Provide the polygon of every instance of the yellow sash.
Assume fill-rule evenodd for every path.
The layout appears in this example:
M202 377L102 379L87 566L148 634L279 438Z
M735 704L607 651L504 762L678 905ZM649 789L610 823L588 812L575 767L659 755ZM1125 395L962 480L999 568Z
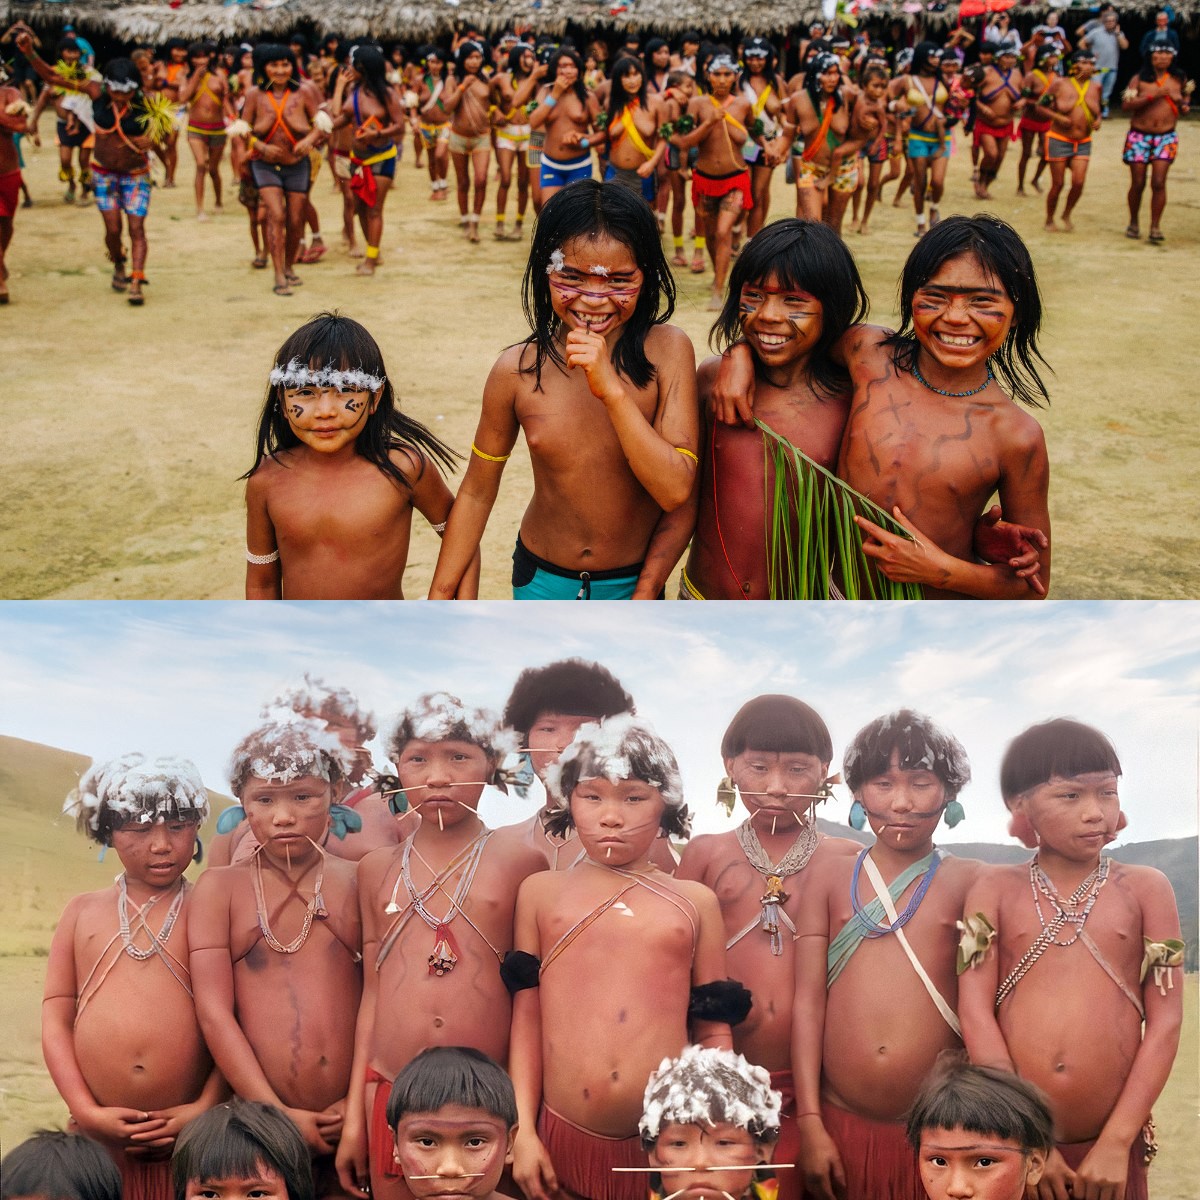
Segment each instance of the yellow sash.
M1079 79L1071 77L1070 81L1077 93L1075 108L1083 108L1089 135L1094 127L1094 119L1090 110L1086 104L1086 98L1090 88L1090 80L1084 82L1081 88Z
M715 98L710 95L710 99L713 104L722 114L724 120L733 125L744 132L746 132L746 128L727 111Z
M769 83L764 90L753 103L752 108L752 116L756 119L761 116L765 108L772 89Z
M631 142L644 156L648 160L653 157L654 152L645 142L635 124L628 105L622 111L620 119L620 125Z

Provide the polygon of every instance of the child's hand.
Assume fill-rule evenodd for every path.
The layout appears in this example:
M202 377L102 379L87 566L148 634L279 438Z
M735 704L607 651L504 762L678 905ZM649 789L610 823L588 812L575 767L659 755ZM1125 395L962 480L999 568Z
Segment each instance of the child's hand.
M1006 563L1017 577L1025 579L1030 589L1039 595L1045 595L1045 588L1039 576L1040 552L1048 548L1048 540L1043 530L1003 521L1001 507L997 504L985 512L976 523L973 538L973 549L976 556L986 562L994 564Z
M806 1195L816 1200L843 1200L846 1193L845 1175L837 1148L825 1129L818 1114L813 1113L797 1119L799 1135L798 1163Z
M338 1144L335 1161L338 1178L344 1190L362 1200L369 1200L370 1192L370 1180L369 1163L366 1139L363 1131L359 1130L354 1132L345 1131Z
M528 1200L552 1200L559 1195L559 1187L555 1171L545 1147L535 1135L523 1136L518 1132L513 1145L513 1178Z
M120 1143L130 1147L137 1145L134 1139L139 1136L152 1139L161 1134L167 1123L165 1119L148 1112L118 1107L97 1106L82 1113L73 1113L74 1121L83 1132L100 1139Z
M1036 1200L1072 1200L1072 1191L1077 1175L1066 1163L1060 1151L1052 1149L1047 1157L1044 1171L1036 1189Z
M1084 1158L1075 1173L1072 1189L1073 1200L1124 1200L1128 1170L1129 1148L1106 1140L1102 1135Z
M622 391L620 380L612 365L608 347L603 337L584 329L572 329L566 339L566 361L568 368L581 367L586 374L589 387L595 397L603 401Z
M328 1154L333 1152L337 1143L337 1136L328 1142L325 1137L322 1119L327 1114L291 1108L284 1108L286 1113L299 1129L307 1145L318 1154ZM340 1135L341 1120L339 1116L337 1123L337 1130Z
M947 565L950 560L939 548L931 544L922 532L908 521L897 505L891 513L897 522L914 536L912 540L891 533L864 517L855 516L854 520L864 535L863 550L876 564L886 577L893 582L927 584L938 587L945 587L949 576Z
M711 391L710 406L713 418L721 424L754 426L753 408L755 392L755 380L752 351L744 344L740 343L730 348L722 357Z

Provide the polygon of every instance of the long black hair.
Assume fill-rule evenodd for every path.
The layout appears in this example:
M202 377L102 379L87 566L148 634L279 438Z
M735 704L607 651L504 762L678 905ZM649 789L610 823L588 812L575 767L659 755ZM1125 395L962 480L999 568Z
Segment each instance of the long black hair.
M271 84L266 75L266 66L272 62L286 60L292 64L292 75L286 86L291 90L298 90L300 86L300 68L295 52L290 45L274 43L262 43L255 46L253 52L253 83L258 87L266 90Z
M1049 395L1038 369L1038 364L1050 369L1037 344L1042 318L1042 300L1032 259L1020 235L1007 223L991 214L978 214L972 217L952 215L931 228L915 245L906 262L900 281L899 307L901 319L900 328L887 339L897 369L907 371L915 364L918 345L913 334L912 309L915 293L928 282L947 261L964 254L974 255L988 273L998 282L1014 305L1012 324L1003 344L992 357L992 367L1014 399L1033 407L1049 405Z
M588 94L583 81L584 68L580 57L576 51L570 47L564 45L558 49L548 62L548 70L545 78L548 83L552 85L556 77L559 63L564 57L575 64L577 71L577 77L572 89L574 93L586 109L588 102Z
M360 75L360 87L374 97L382 106L386 114L388 108L389 86L386 76L387 64L381 49L377 45L370 43L356 43L350 48L347 58L348 64Z
M640 59L623 54L613 66L610 76L611 82L608 105L608 128L612 130L631 99L621 82L625 75L635 72L641 74L641 85L634 98L645 108L648 82L647 70Z
M845 393L849 382L847 371L833 362L830 353L833 346L849 327L866 319L869 304L854 260L844 241L825 223L789 218L769 224L747 243L732 268L725 303L710 332L710 345L722 352L743 336L740 303L742 287L763 283L773 275L781 288L805 290L821 302L823 322L821 335L811 352L808 365L808 381L814 390L829 396Z
M1152 55L1156 52L1166 51L1172 53L1172 61L1167 70L1168 75L1182 82L1186 80L1186 74L1178 65L1178 55L1169 43L1151 43L1144 56L1142 65L1137 77L1141 81L1154 83L1157 77L1152 64Z
M285 368L294 361L317 370L332 365L336 369L359 370L384 379L379 400L354 443L355 451L405 488L412 489L412 482L391 459L391 450L409 448L433 459L443 470L452 470L460 457L420 423L401 412L378 345L363 325L336 312L322 312L288 337L278 351L275 362ZM274 460L279 452L301 444L286 418L283 403L284 384L269 384L259 422L255 465L240 478L249 478L268 456Z
M525 343L535 349L534 365L520 369L535 376L535 390L541 389L541 373L547 357L561 368L566 364L556 338L563 322L554 311L548 274L553 253L574 239L609 236L627 246L644 277L635 309L623 328L611 355L614 367L637 387L645 387L656 374L645 353L645 340L652 326L665 323L673 316L676 295L673 275L665 257L655 216L645 201L618 185L583 179L560 190L547 201L536 225L522 289L523 310L533 331Z
M831 96L827 96L821 88L820 76L832 69L838 69L840 78L840 65L837 57L830 52L823 52L811 59L805 71L804 88L808 95L815 113L819 116L822 114L824 104L827 99L834 100L834 111L843 106L844 102L840 83Z
M523 41L519 41L511 47L508 56L507 64L514 86L520 80L527 78L533 72L524 72L521 68L521 60L526 52L533 52L533 45Z

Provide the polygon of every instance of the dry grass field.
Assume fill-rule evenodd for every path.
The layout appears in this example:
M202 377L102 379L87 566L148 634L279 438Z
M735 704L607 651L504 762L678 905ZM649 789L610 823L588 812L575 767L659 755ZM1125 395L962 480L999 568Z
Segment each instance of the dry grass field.
M5 430L5 518L0 524L0 595L23 598L233 598L242 592L244 540L240 476L252 463L253 433L274 353L286 335L317 310L335 307L363 321L380 341L404 404L455 447L469 447L485 375L500 349L525 333L517 292L526 247L490 240L490 194L482 245L467 245L458 232L454 202L429 204L424 172L414 171L408 146L388 208L383 267L374 279L360 279L339 247L340 206L326 167L313 190L331 252L320 264L300 269L305 283L291 299L272 296L270 272L253 271L245 217L231 196L224 215L202 225L194 220L190 163L181 164L179 189L155 191L151 210L148 302L138 311L109 290L98 214L62 205L53 145L36 150L26 143L35 207L20 211L10 256L12 305L0 310L0 419ZM1051 409L1041 415L1049 443L1055 547L1053 595L1059 598L1200 597L1200 434L1193 416L1195 322L1200 306L1200 127L1184 127L1160 247L1122 237L1127 172L1119 160L1124 124L1115 120L1101 129L1074 235L1043 233L1041 198L1014 196L1015 162L1005 163L993 208L1016 225L1031 245L1046 299L1045 353L1054 368ZM913 214L884 202L869 237L849 235L879 321L892 321L896 279L912 244ZM510 550L531 483L523 444L511 461L484 545L483 598L507 597ZM708 327L707 278L682 275L677 318L703 354ZM436 538L423 527L414 538L407 593L423 595L436 554ZM944 213L976 211L962 151L951 163ZM794 201L779 171L772 215L789 214Z
M0 874L6 885L0 892L0 1008L7 1031L0 1049L0 1146L10 1147L38 1127L61 1125L66 1113L42 1064L39 1042L39 1012L46 953L57 916L72 893L106 886L120 868L114 857L97 864L93 847L74 831L70 822L57 816L61 802L88 761L86 757L0 736ZM1154 1200L1194 1200L1197 1124L1199 1114L1197 977L1185 979L1185 1030L1173 1073L1155 1112L1161 1151L1150 1176ZM226 802L213 794L214 806L219 810Z

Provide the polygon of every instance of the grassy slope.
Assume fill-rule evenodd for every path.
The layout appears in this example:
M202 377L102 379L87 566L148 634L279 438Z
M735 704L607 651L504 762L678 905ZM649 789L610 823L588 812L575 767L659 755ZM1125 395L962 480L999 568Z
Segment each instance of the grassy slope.
M5 1047L0 1049L0 1144L7 1149L38 1127L63 1123L66 1113L43 1066L39 1046L40 999L46 951L58 914L73 893L107 886L120 866L114 858L98 864L93 846L76 834L68 820L57 816L60 803L90 760L85 756L0 736L0 874L7 884L0 892L0 1013L5 1014ZM1152 1175L1155 1200L1190 1200L1194 1195L1194 1153L1200 1098L1198 1083L1197 978L1190 975L1185 981L1185 1031L1175 1068L1155 1114L1161 1151ZM219 811L224 801L213 795L214 807ZM1194 841L1191 865L1195 870Z

